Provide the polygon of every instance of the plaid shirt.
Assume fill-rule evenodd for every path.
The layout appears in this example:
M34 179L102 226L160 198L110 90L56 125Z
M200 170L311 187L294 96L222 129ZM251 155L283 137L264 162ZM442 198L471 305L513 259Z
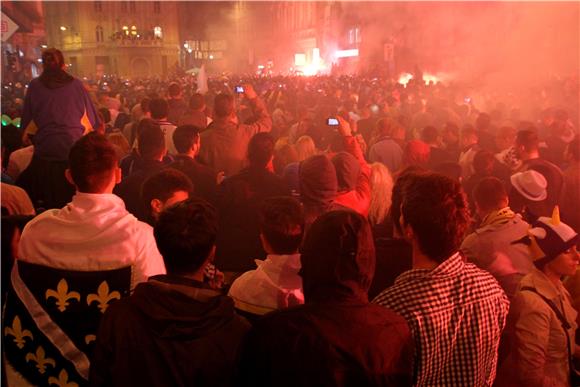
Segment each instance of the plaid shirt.
M471 264L464 262L460 254L456 253L433 270L421 269L410 270L399 276L393 286L384 291L372 301L393 310L406 319L411 329L415 342L415 380L417 386L491 386L495 377L499 339L504 326L509 307L509 302L505 294L495 279L488 273Z

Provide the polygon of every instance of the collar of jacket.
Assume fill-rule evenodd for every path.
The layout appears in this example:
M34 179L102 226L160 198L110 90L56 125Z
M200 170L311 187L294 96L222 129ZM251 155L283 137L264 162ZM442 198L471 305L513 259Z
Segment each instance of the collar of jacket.
M545 297L551 300L559 300L566 291L561 283L557 286L552 282L548 278L542 271L536 268L532 268L532 273L533 275L525 277L522 280L520 287L530 286L536 289L536 291Z
M177 291L186 295L187 296L197 300L205 302L221 294L217 291L212 289L206 284L202 282L184 277L175 275L169 275L157 275L149 278L148 283L168 291L170 290Z

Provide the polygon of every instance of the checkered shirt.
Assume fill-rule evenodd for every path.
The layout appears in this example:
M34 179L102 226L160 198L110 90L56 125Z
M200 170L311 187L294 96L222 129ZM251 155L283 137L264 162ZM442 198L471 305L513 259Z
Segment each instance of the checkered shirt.
M407 320L415 341L415 381L417 386L491 386L495 377L498 347L501 333L504 327L509 307L509 302L503 290L491 275L472 264L465 263L461 255L456 253L432 270L418 269L408 271L400 275L393 286L385 290L372 301L393 310Z

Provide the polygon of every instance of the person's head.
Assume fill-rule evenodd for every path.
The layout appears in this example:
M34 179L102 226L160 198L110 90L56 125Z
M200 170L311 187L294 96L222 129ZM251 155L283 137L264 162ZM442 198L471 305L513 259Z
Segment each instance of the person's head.
M138 150L141 157L146 160L161 160L165 154L166 151L164 134L160 126L150 119L142 119L138 126Z
M259 216L260 232L260 238L265 251L269 254L293 254L297 253L302 240L304 229L304 214L302 206L297 200L291 197L273 197L265 200L261 208Z
M42 51L42 59L43 67L44 71L54 72L60 70L64 70L66 66L65 63L64 57L61 51L55 48L50 48Z
M539 148L539 140L538 135L536 130L532 129L526 129L518 131L516 138L515 145L517 155L521 160L525 160L536 157L538 156Z
M72 147L69 153L69 167L65 173L67 180L76 187L78 192L87 193L111 193L115 185L121 181L121 171L118 166L118 161L116 149L107 139L104 135L95 133L90 133L85 136L81 137Z
M113 132L106 135L107 138L115 148L117 152L118 160L120 160L128 154L130 150L130 145L126 138L122 133L118 132Z
M396 126L398 126L397 122L390 118L382 118L377 121L376 126L376 131L379 136L392 136L394 130Z
M559 279L563 276L571 276L575 275L579 261L579 257L577 249L578 235L576 231L566 224L560 221L559 208L556 206L551 217L541 217L531 224L529 232L530 236L517 242L522 241L530 246L532 257L537 268L548 275Z
M371 224L374 225L382 223L390 210L393 186L393 179L388 169L383 163L376 162L371 165L371 174L370 178L371 188L371 197L368 217Z
M433 173L418 175L410 181L405 190L401 208L401 216L400 220L405 238L421 253L432 261L440 263L457 251L470 223L470 218L467 201L459 183L445 176Z
M401 206L407 187L413 179L422 174L427 173L426 169L416 166L409 166L399 172L395 180L392 191L390 212L396 236L402 237L403 233L399 220L401 215Z
M495 140L497 149L502 150L508 149L514 145L516 137L516 131L514 127L508 126L501 126L498 131Z
M438 131L436 127L429 125L425 127L424 127L421 133L421 139L426 143L430 145L438 145L440 141L440 136Z
M516 173L510 176L510 180L512 187L525 202L539 202L544 201L547 197L548 183L545 177L539 172L531 169L526 171Z
M197 111L201 111L205 110L206 106L205 100L203 95L199 93L195 93L190 97L189 102L189 108L192 110Z
M330 202L336 198L338 187L337 176L335 168L332 162L324 155L315 155L301 162L299 166L299 182L301 198L306 205L327 206Z
M189 177L180 171L170 168L166 168L154 174L145 180L141 188L141 202L153 219L158 219L160 213L166 208L174 204L182 201L188 199L193 192L194 187Z
M429 145L422 141L418 140L410 140L405 146L403 154L403 160L405 165L414 165L426 167L430 157L430 149Z
M182 90L181 85L175 82L173 82L168 86L167 93L170 99L178 99L182 97Z
M482 179L474 188L472 193L478 215L483 219L488 214L493 211L496 211L508 207L509 203L508 195L505 187L502 181L495 177L491 176Z
M261 168L266 168L272 160L274 148L274 138L268 133L262 132L254 135L250 140L248 147L248 159L251 166Z
M102 119L104 124L110 124L111 118L111 114L108 108L104 107L103 107L99 109L99 113L102 115L100 116Z
M295 144L295 148L298 155L298 161L302 161L316 154L316 148L315 144L313 140L310 136L305 135L298 138Z
M461 144L463 148L465 148L478 143L479 139L477 134L474 128L470 126L467 126L462 129L461 134Z
M175 204L162 211L154 228L154 234L158 249L163 257L168 274L198 276L203 280L203 269L207 263L214 259L215 244L218 226L217 212L212 205L201 199L195 197Z
M150 101L149 106L151 114L151 118L156 119L154 120L159 120L167 118L169 106L166 100L161 98L155 98Z
M140 103L141 112L142 116L139 118L151 118L151 111L150 107L151 99L146 97L147 98L143 98Z
M273 162L274 172L279 175L283 174L285 169L288 164L293 163L299 161L297 152L294 146L286 142L284 143L280 143L280 138L276 143L274 150Z
M371 229L367 220L358 213L351 211L332 211L319 216L306 234L301 251L301 269L300 274L303 280L303 288L306 303L343 300L355 298L364 301L368 301L367 293L374 275L375 265L375 252Z
M445 126L442 132L442 139L444 143L448 146L451 146L459 143L459 129L457 125L453 123L449 122Z
M234 99L232 95L221 93L223 94L219 94L215 97L214 104L214 113L216 118L227 118L231 117L235 115Z
M495 161L494 155L490 152L485 150L481 150L476 153L473 160L473 166L475 173L481 176L488 176L492 174Z
M181 125L176 128L172 136L173 141L176 149L179 154L184 154L189 155L193 157L197 154L200 148L200 134L199 136L200 129L192 125Z
M478 131L487 131L489 128L491 124L491 119L490 115L484 112L483 112L478 115L478 116L475 123L475 126Z

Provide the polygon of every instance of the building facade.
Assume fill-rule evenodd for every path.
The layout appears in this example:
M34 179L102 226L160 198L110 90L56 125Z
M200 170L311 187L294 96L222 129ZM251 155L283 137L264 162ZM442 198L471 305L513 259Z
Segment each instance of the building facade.
M54 2L44 2L46 21L46 28L48 45L62 50L69 65L69 71L78 76L88 77L114 74L124 77L166 76L177 68L179 57L178 9L175 2L154 1L150 2L126 1L98 1L72 2L64 1Z

